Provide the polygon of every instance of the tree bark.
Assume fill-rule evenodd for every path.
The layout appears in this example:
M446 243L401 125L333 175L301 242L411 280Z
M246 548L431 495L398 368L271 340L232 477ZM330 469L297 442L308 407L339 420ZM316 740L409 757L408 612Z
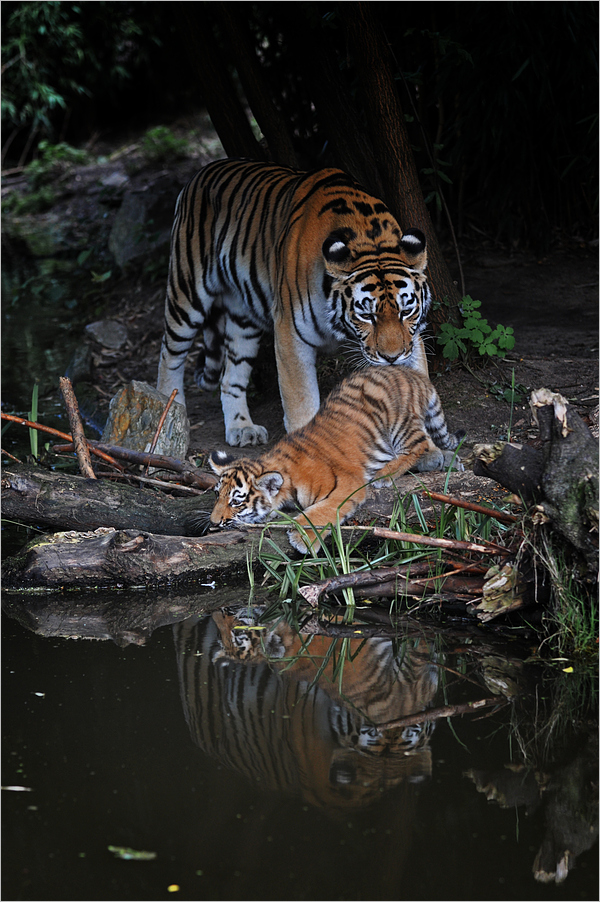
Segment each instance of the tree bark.
M414 227L421 229L426 236L428 248L428 277L434 300L452 311L461 301L460 295L446 264L424 200L403 113L394 83L392 61L385 37L367 2L346 4L342 17L350 51L358 76L360 93L372 143L377 153L377 161L384 190L384 199L397 218L402 229ZM448 319L447 310L441 321Z
M204 8L208 4L176 3L173 8L179 21L179 30L192 68L200 88L201 99L205 105L227 155L231 157L247 157L258 160L266 160L266 155L253 133L222 56L217 47L211 23Z
M212 492L204 498L177 499L166 496L162 493L100 479L90 480L80 476L63 475L37 467L16 465L4 469L2 475L2 508L4 517L28 524L47 526L57 529L93 530L99 527L113 527L117 529L136 528L163 535L197 535L201 533L203 520L208 521L208 515L213 504Z
M223 556L214 554L217 550L244 542L244 534L234 530L200 538L160 535L156 535L136 529L118 530L104 526L92 532L63 532L45 536L30 543L21 554L7 561L3 567L3 580L5 588L42 587L46 589L83 588L138 588L171 587L181 582L207 578L207 569L223 569Z
M544 517L584 557L590 571L597 574L598 564L598 514L599 502L598 467L599 463L598 444L588 428L563 397L546 389L540 389L532 392L530 403L542 440L542 449L518 448L512 445L476 446L473 473L493 479L515 494L521 494L526 505L536 504L538 517Z
M270 158L283 165L298 168L298 163L292 142L285 123L273 101L269 87L261 69L249 36L246 25L235 6L227 2L219 2L218 7L219 16L227 37L227 44L235 49L235 65L248 102L266 140Z

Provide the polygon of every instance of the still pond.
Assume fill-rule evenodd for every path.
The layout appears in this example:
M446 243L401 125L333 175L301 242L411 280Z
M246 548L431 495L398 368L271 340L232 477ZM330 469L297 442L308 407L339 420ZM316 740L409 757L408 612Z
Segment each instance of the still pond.
M205 588L202 598L91 597L26 599L6 594L3 617L3 900L148 900L172 898L218 900L598 899L596 688L575 672L555 674L523 662L528 649L518 642L490 643L459 629L440 636L423 626L374 636L369 627L353 638L296 632L287 621L260 623L262 607L234 606L235 595ZM561 884L536 881L533 871L556 870L569 874ZM498 701L466 715L459 706L485 698Z

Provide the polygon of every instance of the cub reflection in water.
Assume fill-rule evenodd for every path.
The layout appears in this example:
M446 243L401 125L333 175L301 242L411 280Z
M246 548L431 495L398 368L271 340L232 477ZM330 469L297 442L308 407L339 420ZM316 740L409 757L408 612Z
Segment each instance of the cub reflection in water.
M241 618L226 610L202 618L194 617L174 627L182 700L192 739L206 754L268 789L300 795L312 805L338 811L367 806L404 781L417 782L431 776L430 723L387 729L379 726L432 706L437 689L439 675L429 646L423 639L395 643L389 638L349 639L344 648L350 659L344 661L342 687L334 676L334 655L330 657L318 681L314 681L333 643L343 641L321 636L301 637L286 623L258 628L252 618Z

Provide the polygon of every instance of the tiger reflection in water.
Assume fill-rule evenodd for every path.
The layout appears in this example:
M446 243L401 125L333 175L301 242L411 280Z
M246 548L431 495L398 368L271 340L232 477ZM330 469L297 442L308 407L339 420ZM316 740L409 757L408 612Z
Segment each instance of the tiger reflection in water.
M405 781L418 782L431 776L430 723L382 730L377 726L431 707L437 690L438 674L429 645L423 640L411 640L400 649L388 638L348 639L349 659L344 661L342 691L333 675L333 655L317 682L313 683L333 640L322 636L301 637L283 621L274 627L258 628L252 617L242 618L226 610L201 618L192 618L174 627L182 701L192 739L207 754L267 789L302 795L306 802L333 812L363 807L377 800L385 792Z

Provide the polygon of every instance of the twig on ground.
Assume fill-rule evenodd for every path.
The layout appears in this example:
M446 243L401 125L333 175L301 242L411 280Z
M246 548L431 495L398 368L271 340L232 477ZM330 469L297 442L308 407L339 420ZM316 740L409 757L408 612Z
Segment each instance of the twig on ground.
M73 437L70 435L48 426L13 415L2 413L0 415L1 419L34 429L67 441L69 445L68 451L74 449ZM102 451L94 447L93 442L87 442L91 452L104 461L122 471L124 470L121 464Z
M471 502L465 501L443 494L425 490L423 496L442 503L447 503L457 507L491 516L498 520L510 523L517 522L518 518L508 513L495 510L491 508Z
M168 413L175 399L178 389L174 389L169 398L162 413L149 449L149 453L154 453L159 437ZM146 476L148 470L149 464L146 469Z
M373 527L373 534L375 537L400 541L404 541L444 549L463 551L470 551L489 554L510 554L509 550L493 543L479 544L469 542L425 536L419 534L407 533L380 527Z
M194 486L201 489L213 488L216 483L216 478L211 474L203 473L190 464L168 456L138 451L117 446L107 445L94 441L89 441L91 449L101 450L105 453L130 463L142 466L151 466L157 469L166 469L181 474L184 484ZM73 450L71 445L54 445L53 450L58 453Z

